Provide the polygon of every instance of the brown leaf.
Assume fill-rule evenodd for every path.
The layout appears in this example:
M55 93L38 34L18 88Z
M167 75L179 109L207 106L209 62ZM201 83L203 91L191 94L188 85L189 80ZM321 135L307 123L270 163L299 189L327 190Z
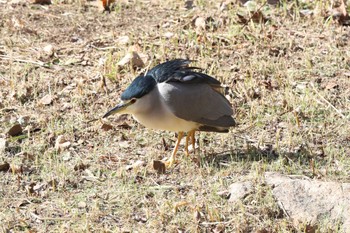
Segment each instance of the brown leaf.
M51 0L32 0L32 3L35 4L47 5L51 4Z
M328 90L339 87L338 83L335 81L331 81L324 83L321 85L324 89Z
M7 133L11 136L17 136L21 134L23 130L20 124L16 124L14 125L9 129Z
M154 160L153 163L153 167L157 172L161 174L165 173L166 169L164 162L158 160Z
M9 171L10 167L10 164L6 162L4 164L0 164L0 170L1 172L5 172Z
M85 164L81 163L74 166L74 168L75 171L81 171L86 169L90 167L90 165L89 164Z
M103 126L102 124L101 129L105 131L109 131L109 130L113 129L113 126L105 123L103 123Z
M225 232L225 225L223 224L220 224L216 225L216 226L213 230L214 233L221 233Z

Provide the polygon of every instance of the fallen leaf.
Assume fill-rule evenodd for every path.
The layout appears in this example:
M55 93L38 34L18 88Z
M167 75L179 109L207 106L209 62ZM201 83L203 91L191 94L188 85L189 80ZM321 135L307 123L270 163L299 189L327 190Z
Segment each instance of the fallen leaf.
M217 226L213 229L213 233L221 233L225 232L225 225L223 224L220 224L216 225Z
M38 4L45 5L51 4L51 0L32 0L33 5L34 4Z
M71 143L65 139L63 135L59 135L56 140L55 144L55 148L58 150L66 149L70 147Z
M6 162L4 164L0 164L0 170L1 172L5 172L9 171L10 167L10 164Z
M124 45L128 44L130 40L129 36L121 36L117 38L117 43L120 45Z
M75 171L81 171L86 169L90 167L90 165L89 164L85 164L81 163L74 166L74 168Z
M103 126L102 124L101 129L105 131L109 131L109 130L113 129L113 126L105 123L103 123Z
M145 162L140 160L137 160L136 162L130 165L127 165L125 168L125 170L130 170L141 167L142 166L144 166Z
M11 136L17 136L21 134L23 130L20 124L16 124L14 125L9 129L7 133Z
M159 173L161 174L165 173L166 169L164 162L158 160L154 160L153 162L153 166L154 170L155 170Z
M52 96L49 94L46 95L40 99L40 103L44 105L50 105L52 102Z
M330 81L325 83L324 83L320 86L322 87L327 90L328 90L339 87L338 83L335 81Z
M181 201L176 203L175 203L173 207L174 212L177 213L181 207L187 206L191 203L187 201Z
M10 165L12 173L17 174L23 173L23 167L20 165L11 164L11 167Z

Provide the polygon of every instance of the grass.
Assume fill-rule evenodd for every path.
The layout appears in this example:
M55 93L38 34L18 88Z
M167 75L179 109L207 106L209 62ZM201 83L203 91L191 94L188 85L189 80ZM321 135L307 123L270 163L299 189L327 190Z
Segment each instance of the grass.
M244 13L247 18L252 14L238 4L229 5L221 12L215 2L202 0L193 2L197 8L186 10L179 1L117 3L117 9L109 14L100 14L87 2L56 4L45 7L35 7L27 3L11 8L9 4L1 3L1 14L0 67L0 123L1 138L5 138L8 145L0 157L0 164L7 162L12 166L12 172L1 172L0 199L1 231L63 232L300 232L309 230L307 224L294 224L279 208L273 198L270 188L265 185L263 175L267 170L287 174L302 174L314 179L349 182L349 110L349 28L340 26L333 20L324 21L325 8L319 2L297 6L296 2L285 2L280 6L265 5L261 11L269 20L265 23L249 21L244 27L236 13ZM204 68L205 72L221 80L227 87L226 94L234 106L236 119L239 125L227 134L202 133L197 135L200 146L199 157L186 158L180 149L181 164L164 174L158 174L152 168L152 162L170 155L175 140L174 133L148 130L138 124L130 117L110 118L107 123L115 126L107 132L101 128L102 122L88 122L99 117L118 102L121 93L132 79L145 70L134 70L129 67L121 69L115 64L128 52L129 46L134 46L138 53L146 55L144 61L148 68L168 59L187 58L196 60L195 65ZM254 191L243 200L232 204L219 194L234 182L250 180L254 183ZM27 116L29 120L22 126L26 129L20 136L10 137L5 133L19 118ZM214 20L206 30L200 30L193 25L196 17L210 17ZM335 232L339 225L326 219L319 227L318 232ZM60 134L71 144L68 148L58 150L55 144ZM300 9L321 9L320 13L309 17L300 16ZM47 44L52 44L56 52L50 57L41 50ZM128 35L130 40L127 45L117 45L118 36ZM53 103L46 105L41 103L41 98L51 93ZM129 170L125 168L141 160L143 165ZM169 40L164 35L168 32L175 33ZM38 65L37 61L43 61L47 66ZM122 122L129 127L123 129Z

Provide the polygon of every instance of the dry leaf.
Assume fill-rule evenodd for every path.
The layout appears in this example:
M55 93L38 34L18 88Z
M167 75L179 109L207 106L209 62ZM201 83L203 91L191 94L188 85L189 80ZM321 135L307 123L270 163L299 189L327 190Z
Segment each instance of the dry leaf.
M120 45L124 45L128 44L130 40L129 36L121 36L117 38L117 43Z
M61 135L57 137L55 144L55 149L61 151L59 150L65 149L70 147L71 143L65 139L63 135Z
M130 165L127 165L125 168L125 170L131 170L137 168L138 168L145 165L145 162L140 160L137 160L136 162Z
M225 225L223 224L220 224L216 225L216 226L213 231L213 233L221 233L225 232Z
M32 0L32 2L30 3L37 4L46 5L47 4L51 4L51 0Z
M102 124L101 129L105 131L109 131L109 130L113 129L113 126L109 124L103 123L103 126Z
M20 124L16 124L14 125L9 129L7 133L11 136L17 136L21 134L23 130Z
M40 103L44 105L50 105L52 102L52 96L49 94L46 95L40 99Z
M325 83L324 83L320 86L322 87L327 90L328 90L339 87L338 83L335 81L330 81Z
M0 170L1 172L5 172L9 171L10 167L10 164L6 162L4 164L0 164Z
M154 160L153 163L153 167L157 172L161 174L165 173L166 169L164 162L158 160Z
M74 168L75 171L81 171L86 169L90 167L90 165L89 164L85 164L81 163L74 166Z

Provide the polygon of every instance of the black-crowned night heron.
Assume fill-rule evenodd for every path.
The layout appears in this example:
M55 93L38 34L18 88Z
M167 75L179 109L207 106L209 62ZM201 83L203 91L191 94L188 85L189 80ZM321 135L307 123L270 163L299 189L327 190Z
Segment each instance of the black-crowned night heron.
M137 76L122 94L121 97L122 102L105 114L104 118L116 113L127 114L132 114L136 121L149 128L156 129L173 131L178 133L177 141L171 156L164 164L168 167L172 166L175 161L175 157L179 144L185 133L187 133L186 140L185 151L188 156L188 147L190 139L194 150L195 142L195 131L224 132L228 132L229 127L234 126L233 111L229 102L220 91L221 89L221 83L217 80L205 74L195 71L199 68L189 67L191 61L182 59L176 59L156 66L143 75Z

